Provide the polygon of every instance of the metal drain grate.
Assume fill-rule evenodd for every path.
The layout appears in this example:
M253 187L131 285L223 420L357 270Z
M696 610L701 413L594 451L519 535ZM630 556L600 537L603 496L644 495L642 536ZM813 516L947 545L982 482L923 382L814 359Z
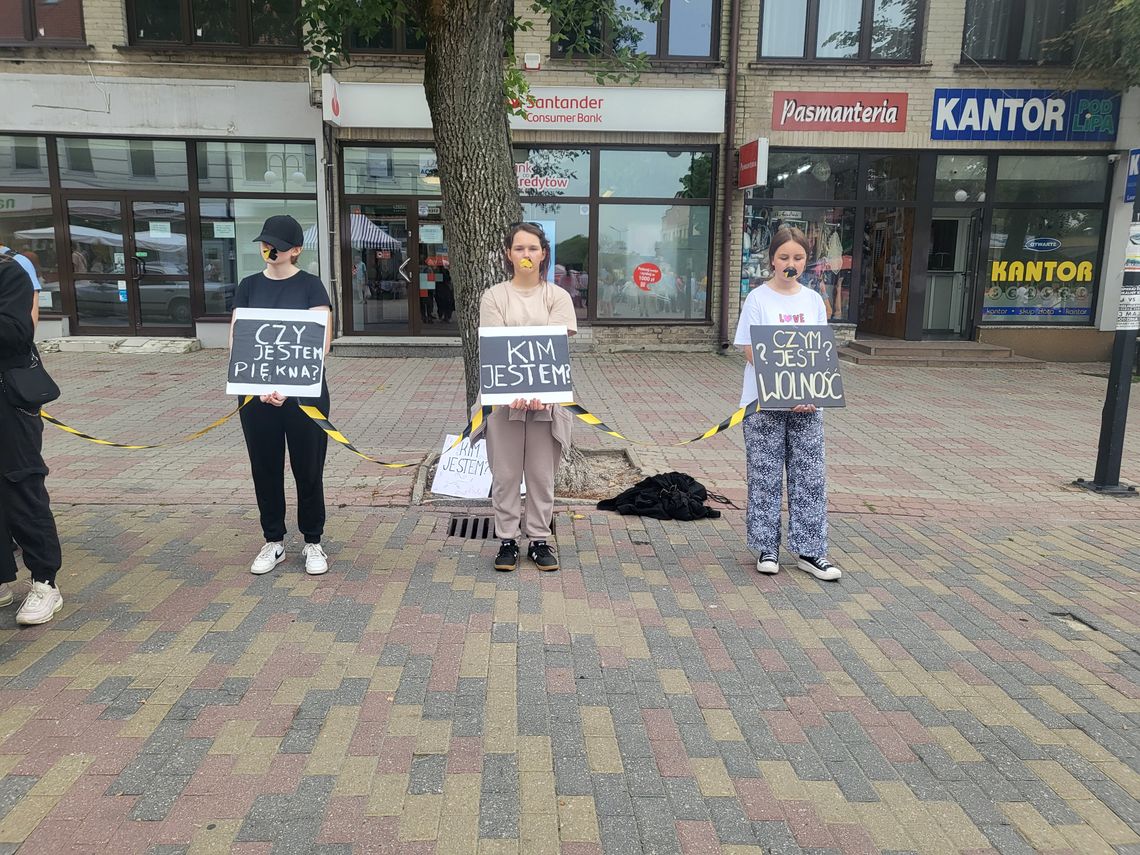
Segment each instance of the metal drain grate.
M466 539L485 540L495 538L494 521L493 517L485 516L450 516L447 531L447 537L458 537Z

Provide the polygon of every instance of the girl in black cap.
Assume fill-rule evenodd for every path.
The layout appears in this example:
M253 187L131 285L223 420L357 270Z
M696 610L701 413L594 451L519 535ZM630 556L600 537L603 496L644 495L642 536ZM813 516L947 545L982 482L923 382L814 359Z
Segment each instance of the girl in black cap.
M306 573L316 576L327 572L328 564L321 542L326 515L323 488L323 472L327 449L327 434L300 409L299 403L318 407L322 413L329 416L329 394L326 382L318 399L288 399L275 391L242 407L240 417L250 462L265 544L250 566L256 576L267 573L284 560L285 513L284 464L286 444L297 490L299 528L305 539L304 555ZM320 278L295 266L304 244L304 230L292 216L282 215L270 217L254 242L260 242L266 270L242 279L234 297L234 308L322 309L331 313L329 296ZM328 352L332 331L331 317L324 350Z

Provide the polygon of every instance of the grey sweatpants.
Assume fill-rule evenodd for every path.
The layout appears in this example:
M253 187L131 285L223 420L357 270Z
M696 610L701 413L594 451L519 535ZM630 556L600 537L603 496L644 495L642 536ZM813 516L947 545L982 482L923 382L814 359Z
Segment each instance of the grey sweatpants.
M525 531L527 539L545 539L550 536L554 501L554 481L561 450L552 433L553 420L551 411L527 411L524 418L510 418L510 408L503 406L494 409L487 422L486 435L488 460L492 470L492 488L491 495L497 536L502 539L517 539L520 535L520 521L522 514L521 482L524 474L527 488Z

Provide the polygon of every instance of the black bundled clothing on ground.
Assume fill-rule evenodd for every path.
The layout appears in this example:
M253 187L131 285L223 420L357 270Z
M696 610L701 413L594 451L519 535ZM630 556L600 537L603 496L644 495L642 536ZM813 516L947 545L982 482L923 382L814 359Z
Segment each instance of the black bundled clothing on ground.
M694 520L721 517L721 512L703 504L710 497L705 487L689 475L677 471L648 477L615 497L601 501L596 505L599 510L615 511L623 515L637 515L664 520Z

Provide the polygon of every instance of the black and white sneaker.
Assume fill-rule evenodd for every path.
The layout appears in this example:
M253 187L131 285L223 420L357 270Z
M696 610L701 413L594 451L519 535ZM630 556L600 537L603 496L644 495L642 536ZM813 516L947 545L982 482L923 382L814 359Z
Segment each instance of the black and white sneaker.
M507 572L513 571L517 569L519 557L519 549L516 541L512 539L505 539L501 541L500 548L494 562L494 569L498 571Z
M800 555L797 561L798 568L813 575L818 579L826 581L836 581L840 579L842 574L840 569L824 557L815 557Z
M769 575L773 575L779 573L779 562L778 555L770 553L762 553L757 560L756 568L759 573Z

